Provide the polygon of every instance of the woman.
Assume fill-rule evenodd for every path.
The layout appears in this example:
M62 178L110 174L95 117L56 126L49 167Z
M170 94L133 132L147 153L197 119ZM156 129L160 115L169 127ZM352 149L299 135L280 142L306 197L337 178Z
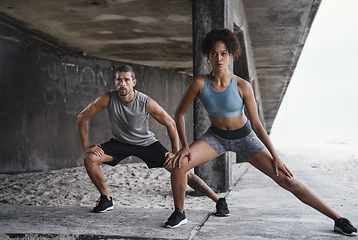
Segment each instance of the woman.
M206 76L197 76L191 81L176 110L175 119L182 147L172 159L176 167L172 170L171 179L175 210L164 225L171 228L179 226L187 221L183 210L186 187L186 172L194 167L208 162L227 151L233 151L245 158L249 163L268 176L285 189L293 193L298 199L329 217L335 221L335 230L347 235L356 235L357 231L347 219L343 218L317 196L310 189L293 177L291 172L280 159L259 119L253 91L250 83L234 75L228 68L229 63L232 58L238 56L240 52L240 47L236 36L230 31L226 29L214 29L206 35L203 41L201 50L212 66L212 72ZM211 126L204 135L189 146L186 138L184 122L184 115L195 98L199 98L207 111L211 122ZM244 114L244 106L246 106L247 114L250 120Z

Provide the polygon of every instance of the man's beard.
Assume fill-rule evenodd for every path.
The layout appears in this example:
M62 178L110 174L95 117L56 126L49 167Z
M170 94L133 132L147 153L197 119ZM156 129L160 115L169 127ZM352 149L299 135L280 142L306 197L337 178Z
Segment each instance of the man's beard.
M119 90L119 95L122 96L127 96L131 91L132 90L128 90L122 91L124 90Z

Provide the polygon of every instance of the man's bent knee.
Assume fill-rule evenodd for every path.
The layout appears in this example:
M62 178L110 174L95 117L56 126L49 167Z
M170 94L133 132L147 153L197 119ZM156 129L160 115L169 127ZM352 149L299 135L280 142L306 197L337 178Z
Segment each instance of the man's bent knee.
M84 159L84 163L85 165L98 164L100 163L100 157L99 157L92 153L90 153L86 155Z

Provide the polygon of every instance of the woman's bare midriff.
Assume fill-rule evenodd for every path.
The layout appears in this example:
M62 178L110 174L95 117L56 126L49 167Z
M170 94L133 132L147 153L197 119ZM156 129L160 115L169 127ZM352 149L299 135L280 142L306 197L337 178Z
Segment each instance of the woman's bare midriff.
M217 117L209 116L210 121L213 126L222 130L234 130L238 129L242 127L246 124L247 120L247 118L244 113L240 114L240 115L232 117Z

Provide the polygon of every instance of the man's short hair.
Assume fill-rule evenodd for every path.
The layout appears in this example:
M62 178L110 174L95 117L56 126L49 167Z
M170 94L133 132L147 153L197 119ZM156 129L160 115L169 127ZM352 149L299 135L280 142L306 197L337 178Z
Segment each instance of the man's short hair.
M135 79L135 73L132 67L128 65L123 65L119 67L118 67L115 72L115 73L120 72L129 72L133 73L131 75L132 79Z

